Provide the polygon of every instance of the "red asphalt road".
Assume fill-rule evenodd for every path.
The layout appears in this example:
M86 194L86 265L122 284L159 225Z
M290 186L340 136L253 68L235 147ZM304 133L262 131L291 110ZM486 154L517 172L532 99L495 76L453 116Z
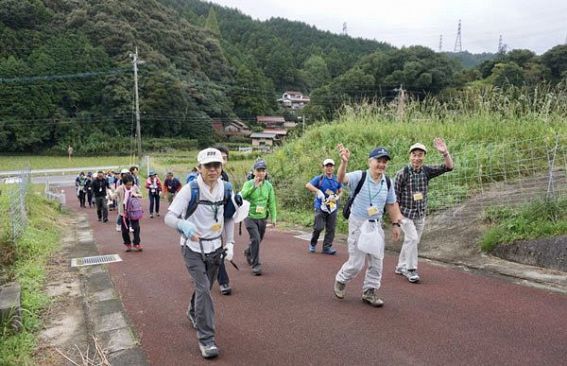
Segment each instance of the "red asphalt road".
M241 270L229 269L233 295L220 296L217 283L212 290L216 313L217 342L222 352L218 359L206 361L200 357L195 333L185 315L192 285L181 255L177 233L163 224L164 207L160 218L150 219L147 214L141 222L141 235L144 252L125 253L120 234L115 229L116 212L112 210L108 224L97 223L95 209L82 209L69 191L67 198L69 207L76 212L87 213L100 254L119 253L124 262L108 264L109 272L122 299L129 318L141 338L141 344L152 365L203 365L211 363L221 365L567 365L567 296L518 285L502 280L420 262L421 283L416 285L393 273L396 257L385 255L381 295L385 302L384 308L373 308L360 301L363 272L348 285L345 300L336 299L333 292L334 276L347 257L346 246L337 244L338 255L307 254L307 241L295 238L292 233L272 230L267 232L261 250L264 275L253 277L242 255L248 236L244 227L242 237L236 233L235 259Z

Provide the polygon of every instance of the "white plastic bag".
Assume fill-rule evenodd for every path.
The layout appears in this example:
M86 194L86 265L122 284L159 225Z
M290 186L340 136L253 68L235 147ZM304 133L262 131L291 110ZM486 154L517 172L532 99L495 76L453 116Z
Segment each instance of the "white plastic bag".
M358 239L357 245L359 250L368 254L370 254L380 259L382 259L384 255L384 233L380 226L380 222L371 222L367 220L361 225L360 229L361 233Z

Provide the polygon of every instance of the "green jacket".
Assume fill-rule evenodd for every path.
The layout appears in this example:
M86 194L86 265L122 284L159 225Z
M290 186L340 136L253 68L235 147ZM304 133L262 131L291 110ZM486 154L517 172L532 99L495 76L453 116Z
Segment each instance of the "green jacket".
M248 180L244 184L240 193L242 198L250 202L250 208L248 217L252 219L265 219L270 217L272 223L276 223L277 214L276 211L276 204L275 193L272 184L265 179L257 189L254 184L254 180Z

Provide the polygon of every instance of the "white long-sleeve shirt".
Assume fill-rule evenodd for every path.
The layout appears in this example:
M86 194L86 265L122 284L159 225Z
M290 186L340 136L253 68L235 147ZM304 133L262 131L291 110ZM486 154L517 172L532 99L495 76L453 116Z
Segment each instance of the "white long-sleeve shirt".
M204 239L210 239L218 237L222 232L226 243L234 243L234 219L225 219L223 218L224 206L218 206L217 217L217 221L215 221L214 207L207 205L199 204L196 210L187 220L193 224L196 228L197 233ZM186 184L178 193L169 207L168 212L164 219L165 224L174 229L178 230L177 226L179 221L184 219L191 197L191 189L190 184ZM219 177L211 193L210 187L205 184L200 175L197 180L200 192L199 200L207 200L213 202L222 201L224 198L224 186L223 182ZM202 240L203 248L205 254L215 251L222 245L222 240L219 238L214 240ZM180 245L186 245L192 250L199 253L201 252L199 242L195 242L181 234L180 241ZM218 231L214 231L216 223L221 225Z

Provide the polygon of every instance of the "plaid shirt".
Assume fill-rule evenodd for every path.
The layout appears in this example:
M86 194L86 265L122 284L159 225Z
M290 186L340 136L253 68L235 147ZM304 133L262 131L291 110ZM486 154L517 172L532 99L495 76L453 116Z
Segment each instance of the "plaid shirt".
M402 170L398 171L395 178L395 193L403 216L412 219L421 218L425 216L427 205L428 184L429 180L451 170L444 164L442 165L422 166L417 172L409 165L405 166ZM424 199L418 200L414 200L414 193L421 193Z

